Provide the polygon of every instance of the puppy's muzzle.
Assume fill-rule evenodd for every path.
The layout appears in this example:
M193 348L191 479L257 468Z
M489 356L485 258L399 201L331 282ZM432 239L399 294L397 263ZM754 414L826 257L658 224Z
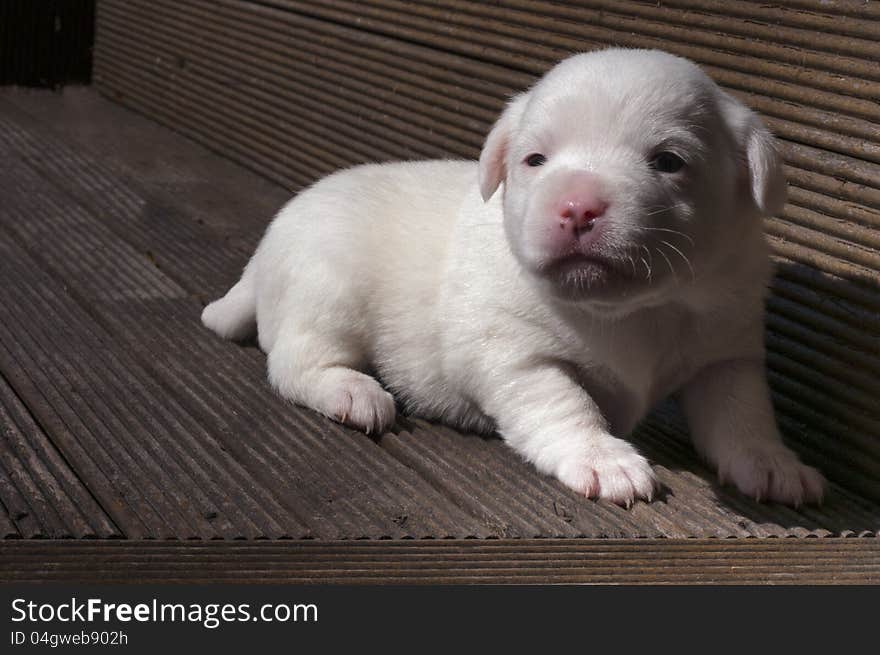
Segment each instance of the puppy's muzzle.
M601 224L610 204L595 175L585 172L575 172L568 175L561 186L563 190L556 200L550 219L558 223L558 229L553 230L551 249L557 252L568 252L573 251L588 252L600 231Z

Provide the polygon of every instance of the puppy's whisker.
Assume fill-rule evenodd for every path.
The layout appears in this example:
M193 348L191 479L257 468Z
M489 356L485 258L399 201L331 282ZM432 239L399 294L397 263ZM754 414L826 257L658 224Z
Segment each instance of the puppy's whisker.
M677 282L678 278L675 269L670 260L663 250L659 248L656 248L657 252L661 255L666 262L669 268L671 273Z
M646 269L646 279L650 287L652 283L652 272L651 268L647 262L644 257L640 257L641 262L643 263Z
M653 256L651 250L645 245L641 245L640 248L643 249L648 257L648 261L650 265L649 267L650 269L653 265Z
M641 230L665 232L682 237L689 242L692 247L695 246L695 242L691 237L686 234L676 230L666 228L650 227L645 226L641 226L635 229Z
M670 243L664 240L662 243L669 247L677 253L685 262L691 274L692 282L695 282L696 277L695 272L691 263L687 257L676 247Z
M680 202L676 202L669 205L658 206L649 208L645 216L651 216L665 212L670 211L677 208L686 206L685 203Z

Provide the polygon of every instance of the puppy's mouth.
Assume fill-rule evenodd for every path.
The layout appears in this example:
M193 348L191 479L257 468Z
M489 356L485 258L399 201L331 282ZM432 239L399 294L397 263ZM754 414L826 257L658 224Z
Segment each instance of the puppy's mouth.
M577 302L589 300L615 305L635 292L638 285L628 259L623 259L592 250L587 252L580 251L549 258L533 269L537 275L550 283L556 295L562 298Z
M626 278L630 277L617 260L595 252L573 252L542 263L538 266L538 272L543 275L563 281L580 282L599 282L614 278Z

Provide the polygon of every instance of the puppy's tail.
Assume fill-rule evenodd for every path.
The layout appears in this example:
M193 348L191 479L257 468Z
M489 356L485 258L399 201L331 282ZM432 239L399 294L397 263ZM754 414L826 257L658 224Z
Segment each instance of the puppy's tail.
M256 316L255 267L250 261L244 271L240 280L221 298L207 305L202 312L201 319L204 326L210 329L223 338L231 340L243 340L255 335L257 327Z

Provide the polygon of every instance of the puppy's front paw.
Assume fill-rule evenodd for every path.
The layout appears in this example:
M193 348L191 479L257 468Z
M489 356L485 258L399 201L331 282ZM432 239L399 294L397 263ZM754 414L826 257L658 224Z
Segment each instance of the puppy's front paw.
M657 487L656 477L648 461L627 442L609 435L605 435L587 444L585 448L567 458L561 463L557 475L563 483L590 498L601 498L629 507L637 498L651 501Z
M797 507L804 503L819 503L822 499L826 483L821 473L817 470L800 462L795 453L782 444L775 442L741 444L722 455L718 470L719 479L722 484L731 482L743 493L759 501L777 502Z

